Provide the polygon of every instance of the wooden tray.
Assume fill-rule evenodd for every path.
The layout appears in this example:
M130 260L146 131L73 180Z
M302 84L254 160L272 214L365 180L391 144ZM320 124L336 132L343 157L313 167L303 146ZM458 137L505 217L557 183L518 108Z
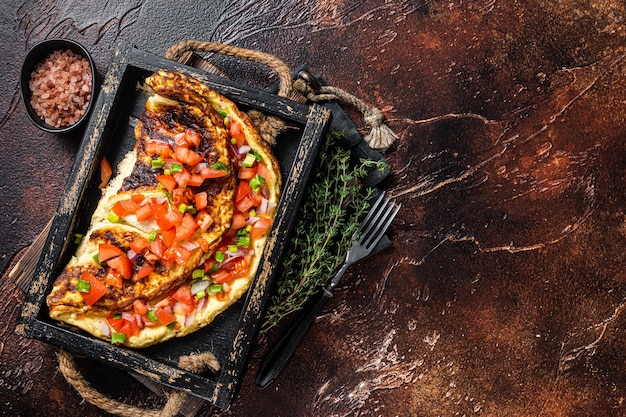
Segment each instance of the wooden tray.
M325 134L332 112L317 105L309 106L241 85L194 68L141 51L121 42L116 48L76 158L74 165L45 244L16 328L18 335L36 338L116 367L146 376L168 386L193 394L223 408L231 404L238 390L274 282L279 276L285 250L306 185L314 166L321 139ZM86 231L101 192L98 188L100 162L105 155L114 167L135 143L130 119L139 116L148 96L136 87L148 76L159 68L183 72L195 77L231 99L243 110L256 109L280 117L293 128L279 138L273 149L281 167L283 187L276 217L256 277L246 295L205 328L190 335L144 349L136 350L111 345L75 328L50 319L45 299L54 281L76 249L73 234ZM207 351L212 352L221 364L221 370L214 374L195 375L178 367L180 357Z

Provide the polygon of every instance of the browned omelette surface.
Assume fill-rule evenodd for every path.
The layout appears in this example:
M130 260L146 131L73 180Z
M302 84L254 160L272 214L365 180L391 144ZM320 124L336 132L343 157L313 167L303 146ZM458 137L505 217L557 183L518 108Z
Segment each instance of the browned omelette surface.
M280 184L278 165L269 148L259 137L252 123L232 102L193 78L179 73L160 71L146 79L146 84L154 93L148 99L135 129L136 145L118 166L117 173L106 189L93 215L90 227L74 256L57 279L47 300L51 317L75 325L101 338L135 347L140 347L185 334L205 325L243 294L254 277L278 199Z

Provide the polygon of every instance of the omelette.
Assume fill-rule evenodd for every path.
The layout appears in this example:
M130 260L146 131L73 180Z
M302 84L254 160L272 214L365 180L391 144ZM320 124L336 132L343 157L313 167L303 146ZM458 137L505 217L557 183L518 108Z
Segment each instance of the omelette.
M205 326L244 294L255 276L280 195L281 181L278 162L248 117L230 100L196 79L182 73L159 70L145 80L144 87L150 94L134 130L135 144L119 164L114 176L104 190L91 219L90 226L72 257L55 281L47 299L50 317L77 327L101 339L134 348L144 347L185 335Z

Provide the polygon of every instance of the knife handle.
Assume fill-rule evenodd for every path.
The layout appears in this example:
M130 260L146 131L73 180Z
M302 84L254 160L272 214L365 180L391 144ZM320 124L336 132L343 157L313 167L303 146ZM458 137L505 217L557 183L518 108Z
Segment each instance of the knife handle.
M257 375L256 382L257 387L264 388L267 386L280 374L287 364L315 319L329 299L333 296L332 292L324 287L301 314L292 326L273 348L263 362Z

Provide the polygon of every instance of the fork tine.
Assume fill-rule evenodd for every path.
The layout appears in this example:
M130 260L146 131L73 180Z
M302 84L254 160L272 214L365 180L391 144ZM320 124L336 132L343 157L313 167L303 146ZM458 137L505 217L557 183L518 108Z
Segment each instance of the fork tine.
M381 204L385 195L384 190L377 198L370 208L354 236L360 235L363 236L365 232L364 231L370 224L371 219L376 213L377 215L378 208Z
M384 212L384 215L380 219L375 225L375 228L362 244L368 249L376 245L384 235L386 231L393 221L401 206L401 204L396 204L395 201L391 201L387 200L388 205Z

